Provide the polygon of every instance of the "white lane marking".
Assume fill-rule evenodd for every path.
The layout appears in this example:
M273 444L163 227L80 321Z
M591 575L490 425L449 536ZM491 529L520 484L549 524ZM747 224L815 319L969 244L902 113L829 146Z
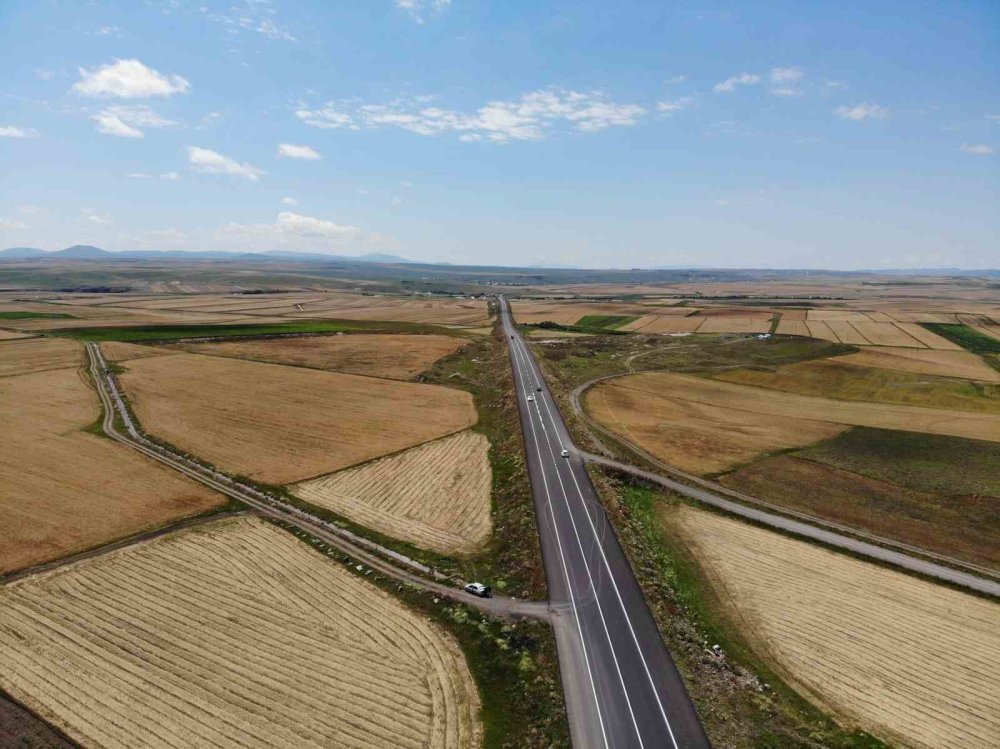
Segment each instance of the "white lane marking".
M633 626L603 548L603 544L587 508L581 489L574 472L570 470L580 501L586 515L593 534L599 548L604 565L607 570L617 598L627 621L633 641L642 661L644 669L656 699L658 706L674 747L679 749L677 742L671 727L647 662L643 653ZM555 428L556 422L546 400L545 407L549 417ZM529 365L534 376L536 365ZM522 343L521 345L526 349L526 345ZM536 383L539 381L536 376ZM560 438L560 447L562 443Z
M561 541L552 505L551 496L546 475L542 463L542 459L533 416L530 408L528 408L529 421L542 475L549 511L564 573L567 589L569 593L583 653L603 738L604 746L609 747L608 739L597 693L596 686L590 662L577 608L576 599L570 579L564 551ZM522 383L522 391L525 396L527 392Z
M613 643L600 600L583 545L573 514L565 487L559 472L557 460L542 415L536 401L535 406L538 411L539 420L546 440L550 455L563 496L565 504L584 565L597 608L609 645L616 670L618 675L640 747L644 746L640 729L636 718L622 670ZM515 348L515 357L519 353L520 364L523 377L523 362L526 358L525 353ZM542 459L538 445L537 435L534 430L534 423L532 419L532 428L540 463ZM551 513L551 498L549 498L550 506Z

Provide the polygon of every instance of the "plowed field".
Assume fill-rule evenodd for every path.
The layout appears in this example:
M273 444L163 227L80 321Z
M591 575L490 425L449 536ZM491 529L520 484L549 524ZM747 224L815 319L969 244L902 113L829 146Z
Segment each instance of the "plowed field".
M11 586L0 592L0 686L87 747L401 747L443 749L479 746L478 694L458 645L443 632L367 582L306 547L291 535L259 520L237 520L159 539Z
M435 361L456 351L466 342L461 338L437 335L358 335L318 336L205 343L181 345L184 349L191 352L307 367L325 370L406 380L411 379L431 366Z
M490 514L491 473L488 457L489 443L485 437L475 432L468 431L351 469L293 486L293 493L305 500L339 513L358 523L383 533L441 553L466 553L476 550L488 537L491 529Z
M671 530L679 531L752 646L773 662L792 685L851 723L900 745L928 749L992 749L1000 743L1000 605L888 570L717 515L680 506L666 515Z
M457 432L474 424L477 417L470 393L450 388L186 353L130 361L120 379L143 426L148 432L228 470L268 483L287 484L324 474Z

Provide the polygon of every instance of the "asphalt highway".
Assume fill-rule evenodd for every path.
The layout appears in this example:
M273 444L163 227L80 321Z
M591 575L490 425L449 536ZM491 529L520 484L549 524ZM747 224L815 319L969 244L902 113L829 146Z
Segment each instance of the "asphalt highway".
M710 746L683 683L582 462L572 445L570 435L531 352L512 323L508 303L501 297L502 321L510 349L531 483L549 591L550 608L567 619L561 633L557 630L561 667L574 747L668 747L672 749L695 749Z

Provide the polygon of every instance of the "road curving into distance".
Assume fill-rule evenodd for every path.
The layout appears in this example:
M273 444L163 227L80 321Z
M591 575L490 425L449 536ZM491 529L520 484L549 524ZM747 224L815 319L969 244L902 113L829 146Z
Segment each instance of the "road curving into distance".
M500 297L502 325L509 346L539 533L548 584L550 605L561 617L554 619L572 740L577 749L633 747L680 749L708 749L709 744L689 696L600 501L534 357L512 323L508 302Z

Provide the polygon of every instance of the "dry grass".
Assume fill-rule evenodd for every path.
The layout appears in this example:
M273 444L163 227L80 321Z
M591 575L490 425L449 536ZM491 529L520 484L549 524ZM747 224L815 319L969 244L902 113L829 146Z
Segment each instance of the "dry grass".
M957 592L713 514L682 506L667 512L668 527L681 535L703 566L719 598L730 607L743 633L760 654L771 660L794 687L853 724L898 744L923 749L991 749L1000 743L1000 653L1000 605Z
M443 554L473 552L485 542L491 531L490 505L491 473L488 455L489 441L482 435L469 430L361 466L292 486L293 493L305 500L332 510L379 532Z
M101 348L107 360L115 362L120 362L175 353L169 349L154 346L134 344L125 342L109 341L101 344Z
M646 334L651 333L662 333L695 332L705 322L705 318L693 317L685 317L661 315L644 315L637 320L622 327L621 330L636 331Z
M875 367L931 375L962 378L987 382L1000 383L1000 373L988 365L978 356L969 352L885 347L865 347L858 353L838 358L841 362L869 367Z
M634 374L598 384L584 395L584 407L600 423L668 463L693 472L712 473L724 470L769 452L805 445L837 434L850 424L1000 441L1000 417L991 414L890 404L870 404L788 393L664 372Z
M480 746L479 697L460 649L451 637L377 588L264 521L241 519L159 539L8 587L0 595L0 686L87 747L396 747L444 749Z
M839 338L829 326L826 322L820 321L809 321L805 323L811 337L837 342L839 342Z
M32 334L8 330L0 328L0 340L10 340L23 338L28 337Z
M870 343L850 322L831 320L827 322L828 328L834 333L841 342L856 345L867 345Z
M811 337L811 333L806 322L799 320L790 320L783 314L776 331L779 334L802 336Z
M286 484L328 473L465 429L476 422L476 412L469 393L448 388L195 354L180 354L130 361L121 381L142 424L150 433L223 468L267 483Z
M73 368L0 379L0 474L0 573L42 563L221 505L224 498L115 442L81 431L99 416L97 396Z
M428 368L439 359L456 351L467 341L456 337L436 335L357 335L318 336L190 344L181 344L180 348L191 352L307 367L317 369L406 380L411 379Z
M0 378L51 370L81 366L85 359L85 351L83 345L72 340L49 338L32 338L21 340L13 340L0 343Z
M670 465L695 473L715 473L749 461L765 453L801 446L832 437L846 429L842 425L771 416L705 404L618 384L631 382L635 376L598 384L584 395L584 409L600 424L636 444Z
M879 346L902 347L925 347L922 343L910 335L893 323L869 322L854 322L853 325L871 344Z
M938 377L890 369L861 366L846 362L839 357L834 360L807 361L770 369L739 369L722 372L714 376L716 380L792 393L855 401L901 404L939 409L950 409L1000 414L1000 392L995 388L985 387L959 379Z

